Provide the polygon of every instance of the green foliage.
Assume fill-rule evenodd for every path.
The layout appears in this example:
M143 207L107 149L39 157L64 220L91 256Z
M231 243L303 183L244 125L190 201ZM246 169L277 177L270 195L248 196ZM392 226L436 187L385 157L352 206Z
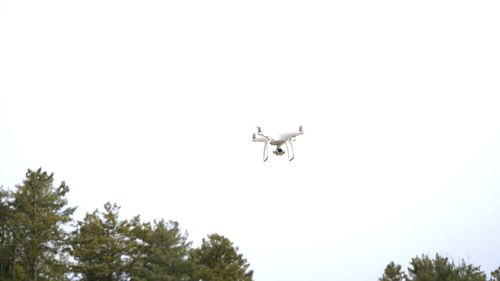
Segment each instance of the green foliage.
M249 265L242 255L238 253L238 248L234 247L232 242L223 236L216 234L212 234L208 236L208 240L203 239L202 244L199 248L192 250L191 255L191 259L195 269L194 275L195 280L212 281L252 281L253 271L248 269Z
M132 227L129 222L124 220L120 221L118 217L119 207L115 204L106 203L104 212L95 211L86 215L83 221L78 221L78 228L72 233L71 242L71 253L77 263L73 266L74 273L81 276L81 280L98 281L116 281L127 280L127 271L130 260L128 254L132 245L129 240L128 236Z
M4 187L0 186L0 280L11 280L12 276L15 253L11 224L10 222L12 214L9 204L8 192L2 188Z
M485 273L481 271L479 266L475 266L471 264L467 264L463 259L462 262L456 267L457 277L458 275L457 281L486 281L486 275Z
M115 204L106 203L103 211L96 210L74 224L74 230L69 233L65 232L63 227L72 221L71 216L76 208L68 208L65 196L69 189L63 181L58 187L53 187L53 175L39 169L35 171L28 170L25 180L12 191L7 191L0 187L0 281L60 281L68 279L86 281L193 281L252 281L253 271L248 270L248 263L228 239L220 235L214 234L208 236L208 240L203 239L200 248L192 249L186 233L182 233L177 222L160 220L152 223L141 223L138 215L130 220L120 220L119 215L119 207Z
M65 196L69 189L63 181L56 189L53 185L53 174L48 174L39 169L35 171L28 170L26 177L22 184L17 186L11 196L9 221L14 253L14 259L12 267L12 276L14 280L27 280L31 281L44 280L63 280L67 267L64 256L67 236L62 226L70 221L75 208L66 207L67 203Z
M0 281L65 281L69 279L84 281L253 281L253 271L248 269L249 265L230 240L218 234L210 234L198 248L192 249L186 233L181 233L178 222L160 220L152 223L141 223L138 215L130 220L119 220L119 207L115 204L105 204L103 213L97 210L92 213L87 213L84 219L76 223L76 229L69 234L65 231L64 226L71 222L75 208L67 207L66 193L70 190L63 181L58 187L53 187L53 175L39 169L35 171L28 170L25 180L12 191L7 190L0 186ZM486 275L479 267L462 261L457 264L445 257L436 254L434 260L425 255L411 259L407 274L394 262L389 263L379 281L486 281ZM500 281L500 267L492 272L488 281Z
M390 262L386 267L383 276L378 280L381 281L402 281L407 279L406 275L402 270L402 269L401 265L397 265L393 262Z
M454 265L448 259L437 254L434 260L429 258L428 256L422 255L422 257L414 257L410 263L411 267L409 269L409 280L416 281L455 281L457 277L454 269Z
M132 236L137 245L135 257L136 262L131 271L136 280L166 281L189 280L191 273L191 268L187 259L190 244L187 240L187 236L181 233L177 222L167 222L160 220L152 225L149 223L141 225L137 224L132 231Z
M486 281L486 274L480 270L480 267L469 264L462 260L458 265L446 258L437 254L434 259L432 259L425 255L413 258L408 269L408 275L401 271L401 266L396 266L392 261L386 268L383 277L378 280L382 281L396 280L419 281Z
M497 269L491 272L491 275L489 281L500 281L500 267L497 268Z

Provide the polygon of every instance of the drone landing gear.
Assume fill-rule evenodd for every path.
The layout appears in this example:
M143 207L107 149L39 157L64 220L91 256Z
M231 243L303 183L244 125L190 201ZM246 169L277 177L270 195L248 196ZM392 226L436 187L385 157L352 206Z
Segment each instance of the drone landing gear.
M268 144L266 141L264 144L263 159L263 160L265 163L268 159Z
M290 161L292 161L294 158L294 151L292 142L290 140L286 142L285 141L285 145L286 147L289 160ZM290 144L291 152L291 154L288 146L288 143Z

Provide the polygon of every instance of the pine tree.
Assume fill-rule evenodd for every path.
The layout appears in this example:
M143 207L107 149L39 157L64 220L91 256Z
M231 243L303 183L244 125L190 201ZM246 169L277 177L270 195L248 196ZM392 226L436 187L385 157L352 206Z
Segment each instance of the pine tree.
M442 257L437 254L434 260L423 254L422 257L414 257L410 263L411 267L409 269L409 280L414 281L455 281L457 277L452 263L446 257Z
M14 247L15 259L13 265L13 279L27 281L63 280L65 275L67 265L64 258L64 252L66 245L66 234L63 229L63 225L71 221L71 216L76 208L67 207L66 193L70 190L63 181L56 189L53 185L53 174L48 174L40 169L36 171L27 170L26 177L22 184L17 186L12 196L10 223Z
M190 267L187 259L190 244L187 240L187 235L181 233L177 222L167 222L161 220L151 225L150 223L139 225L142 227L136 227L132 230L133 236L132 240L136 241L136 247L131 247L135 250L136 254L132 255L135 265L132 271L136 280L167 281L174 281L188 280L191 273Z
M497 268L497 269L491 272L489 281L500 281L500 267Z
M383 276L378 280L381 281L402 281L406 279L406 275L405 274L401 269L401 265L397 265L393 262L390 262L386 267Z
M9 204L8 192L2 188L4 187L0 185L0 280L12 280L12 271L14 259L14 247L12 230L10 221L12 214Z
M458 275L457 281L486 281L486 275L485 273L481 271L479 266L474 266L473 264L469 264L464 261L466 260L462 260L462 262L456 267L457 277Z
M191 260L195 269L193 276L194 280L213 281L253 281L253 271L248 269L249 265L242 255L238 253L238 248L233 246L232 242L223 236L216 234L212 234L208 236L208 240L204 239L200 247L191 251Z
M431 259L427 256L417 257L411 260L409 271L409 280L412 281L486 281L486 274L480 270L480 267L469 264L464 261L457 265L446 257L436 254L436 258Z
M73 268L74 273L81 277L81 281L117 281L128 280L128 269L130 261L129 253L131 244L129 241L129 236L131 227L129 222L118 218L119 207L115 204L106 203L104 212L95 211L86 215L83 221L78 221L78 228L72 233L71 244L72 249L71 253L76 262Z

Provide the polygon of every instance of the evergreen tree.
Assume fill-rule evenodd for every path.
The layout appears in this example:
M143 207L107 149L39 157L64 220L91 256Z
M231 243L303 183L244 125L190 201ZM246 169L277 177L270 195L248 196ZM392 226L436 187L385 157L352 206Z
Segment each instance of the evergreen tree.
M436 254L436 258L434 260L423 254L422 257L417 257L413 258L410 264L409 273L409 280L414 281L454 281L458 278L453 264L445 257Z
M390 262L386 267L383 276L378 280L381 281L402 281L406 279L406 275L405 274L401 269L401 265L397 265L393 262Z
M188 250L190 245L187 241L187 236L181 233L177 222L167 222L161 220L151 225L150 223L141 225L137 224L132 231L137 247L134 247L136 254L133 254L134 263L133 276L137 280L160 281L174 281L188 280L191 273L190 267L188 261Z
M497 268L497 269L492 272L491 272L490 276L491 274L489 281L500 281L500 267Z
M0 280L12 280L12 271L14 259L14 247L12 231L10 222L12 213L10 209L8 196L8 192L2 188L4 187L0 185Z
M124 271L131 281L143 281L147 280L145 272L146 272L146 249L145 251L146 244L144 241L144 237L148 235L149 227L149 223L145 224L141 224L139 215L128 222L128 229L126 230L126 234L127 238L124 244L126 244L122 257L126 257L124 264Z
M118 217L119 207L115 204L105 203L105 212L94 211L93 213L87 214L83 220L77 222L77 229L72 233L71 244L72 249L71 252L76 263L73 267L73 271L76 275L80 276L82 281L117 281L128 280L128 270L131 260L129 255L131 245L129 237L131 226L129 222L124 220L120 221Z
M486 274L480 270L480 267L469 264L463 260L460 264L456 265L446 257L437 254L434 260L424 255L412 259L409 270L409 281L486 281Z
M163 220L142 224L138 216L129 221L118 219L119 207L115 204L106 203L103 212L97 210L92 213L87 213L84 219L76 223L76 229L69 234L64 231L65 224L69 223L76 208L67 207L65 196L69 189L63 181L57 188L53 186L53 175L39 169L35 171L28 170L25 180L12 191L6 191L0 185L0 281L60 281L70 279L84 281L206 281L252 281L253 271L248 269L249 264L227 238L216 234L209 235L198 249L192 249L186 233L181 233L177 222Z
M463 259L462 262L456 267L457 277L458 275L457 281L486 281L486 275L485 273L481 271L479 266L475 266L472 264L467 264Z
M238 248L233 247L233 243L223 236L216 234L212 234L208 236L208 240L204 239L200 247L191 251L191 260L195 269L194 276L193 274L194 280L213 281L253 281L253 271L248 269L249 265L242 255L238 253Z
M64 258L64 252L67 238L62 226L70 221L75 208L67 207L65 196L69 189L63 181L56 189L53 185L53 174L48 174L40 169L36 171L27 170L26 177L22 184L17 186L12 196L10 223L14 252L14 260L12 270L14 280L24 281L64 280L67 265Z

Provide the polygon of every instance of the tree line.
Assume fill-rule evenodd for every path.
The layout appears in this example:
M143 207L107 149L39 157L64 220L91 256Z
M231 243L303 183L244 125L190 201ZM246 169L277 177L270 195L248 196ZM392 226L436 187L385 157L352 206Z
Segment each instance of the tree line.
M480 269L480 267L462 260L460 262L456 263L447 257L437 254L433 259L426 255L418 256L412 259L407 271L404 271L401 265L390 262L386 267L383 274L379 279L379 281L500 281L500 267L492 272L488 278L487 274Z
M53 175L39 169L27 171L25 179L12 190L0 186L0 281L66 281L70 280L93 281L235 281L253 281L253 271L249 269L249 263L228 238L218 234L211 234L204 238L199 247L193 247L187 236L175 221L156 220L152 222L142 222L139 216L127 220L119 218L119 205L106 203L103 210L87 213L83 219L75 221L72 216L76 208L69 206L66 198L69 188L64 182L55 187Z
M193 247L186 234L180 230L178 223L174 221L156 220L152 222L141 222L139 215L128 220L119 218L119 205L106 203L103 210L96 210L86 214L82 220L75 221L72 216L76 208L68 206L66 195L70 190L63 181L59 186L54 186L53 175L39 169L35 171L28 170L25 179L11 191L0 185L0 281L201 281L253 281L253 271L249 269L249 263L228 238L218 234L211 234L204 238L199 247ZM401 265L391 262L386 267L379 281L500 281L500 267L488 275L478 267L463 260L458 264L446 257L437 254L434 258L424 255L413 258L406 272Z

